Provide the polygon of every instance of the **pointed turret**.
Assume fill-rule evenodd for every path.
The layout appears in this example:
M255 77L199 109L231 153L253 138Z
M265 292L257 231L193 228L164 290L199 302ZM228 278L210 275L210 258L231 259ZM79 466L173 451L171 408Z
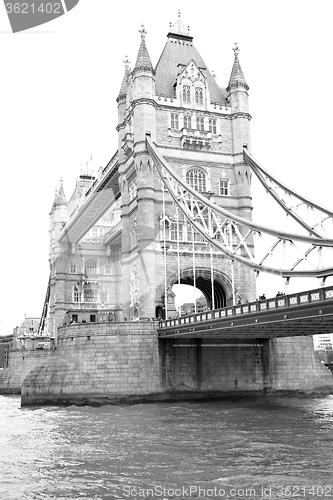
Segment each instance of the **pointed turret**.
M66 197L64 191L63 185L63 181L61 178L60 182L60 186L58 194L54 201L54 204L57 205L67 205L67 202Z
M50 260L54 259L54 257L58 243L57 242L57 238L62 230L62 229L68 218L68 205L65 194L63 186L63 181L61 178L60 183L59 191L55 190L55 196L54 200L50 214Z
M67 220L67 213L68 205L65 194L63 186L63 181L61 178L60 182L60 186L59 191L55 190L55 196L50 215L51 217L51 226L58 223L65 223Z
M231 108L231 113L244 113L248 114L249 109L248 102L248 93L249 87L246 81L242 70L240 64L238 56L239 49L237 43L235 43L233 48L234 54L234 61L232 70L227 89L226 89ZM244 144L249 142L244 138ZM249 120L250 118L249 114L248 116Z
M145 36L147 33L143 25L139 31L141 35L141 42L135 66L131 74L131 82L129 90L130 98L136 101L136 110L132 121L134 132L134 141L145 141L145 130L155 130L155 118L153 118L154 112L150 109L152 104L149 104L147 109L147 99L153 100L155 96L155 74L145 42ZM139 127L137 120L141 121L144 117L144 124L143 121Z
M55 208L61 205L66 205L67 207L67 202L66 197L64 191L63 185L63 181L61 178L60 183L60 187L58 192L56 188L55 191L55 195L51 210L50 215L54 212Z
M128 56L125 56L125 60L123 61L125 65L125 71L123 79L117 100L118 103L122 100L126 98L128 86L128 79L130 72L130 66L129 68L130 61L128 60Z
M58 192L56 187L55 190L54 200L51 208L50 214L48 215L52 215L54 211L56 205L56 201L58 196Z
M249 86L247 84L241 67L240 64L238 56L239 49L237 44L236 42L233 48L234 54L234 61L232 70L228 86L226 90L229 92L231 88L241 86L245 88L247 90L249 90Z
M144 25L142 25L140 30L139 31L141 34L141 42L138 54L137 59L133 72L134 73L138 71L150 71L154 73L153 67L150 58L145 42L145 36L147 33L144 27Z

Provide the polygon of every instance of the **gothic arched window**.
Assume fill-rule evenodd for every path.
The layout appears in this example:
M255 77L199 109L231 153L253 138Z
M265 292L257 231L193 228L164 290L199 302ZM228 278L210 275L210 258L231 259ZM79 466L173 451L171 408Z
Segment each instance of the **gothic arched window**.
M77 284L73 288L73 302L75 303L79 303L81 300L81 295L80 290Z
M111 266L108 262L106 265L105 263L105 275L110 275L112 274L111 270Z
M170 239L173 241L183 241L183 222L179 222L177 225L177 221L172 221L170 227Z
M83 294L84 302L97 302L98 296L98 283L94 282L85 282L83 285Z
M209 119L209 131L214 134L217 134L217 120L215 119Z
M192 187L199 192L205 192L206 190L206 173L202 170L198 168L192 168L187 171L186 176L186 182Z
M195 90L195 100L196 104L203 104L203 88L201 87L196 87Z
M184 128L186 129L190 129L191 127L191 116L187 115L184 115Z
M97 274L97 264L96 260L92 259L87 261L86 260L85 267L85 274Z
M109 292L107 287L105 286L103 286L100 292L100 301L103 303L108 303L109 301Z
M183 102L185 102L190 103L191 99L190 98L190 86L188 85L183 85Z
M171 113L171 128L174 129L178 130L179 128L179 115L177 114Z
M75 263L71 263L70 268L70 273L72 274L76 274L77 272L77 267Z
M166 217L160 220L160 240L163 241L165 237L165 240L169 240L170 238L170 222Z
M197 129L201 131L204 131L204 118L202 117L197 117L196 120L197 125Z
M223 179L219 179L219 194L223 196L228 196L229 194L229 180L228 180L224 178Z

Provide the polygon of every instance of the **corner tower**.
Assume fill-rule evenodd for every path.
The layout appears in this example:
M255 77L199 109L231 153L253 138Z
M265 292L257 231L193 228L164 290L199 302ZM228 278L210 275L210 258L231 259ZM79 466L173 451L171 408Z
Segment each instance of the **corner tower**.
M155 288L155 240L156 236L154 212L155 192L153 169L151 161L146 150L145 139L146 131L150 131L151 135L155 140L156 120L155 81L155 72L152 65L145 40L146 30L142 25L140 31L141 40L134 70L129 70L127 58L125 62L125 73L120 93L118 99L118 110L119 178L121 193L122 241L122 290L123 318L153 317L155 313L152 298Z

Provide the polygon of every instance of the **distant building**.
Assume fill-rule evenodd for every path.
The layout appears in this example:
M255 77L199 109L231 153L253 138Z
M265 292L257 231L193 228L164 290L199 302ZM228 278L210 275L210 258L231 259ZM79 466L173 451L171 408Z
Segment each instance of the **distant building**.
M25 317L20 326L16 326L13 331L14 336L16 337L20 335L33 334L37 334L40 321L40 318L30 317Z
M13 330L13 345L14 349L22 350L37 349L49 349L53 340L48 334L39 335L38 330L40 322L40 318L25 317L20 326L16 326Z
M8 336L4 336L0 337L0 369L6 368L8 367L9 355L10 349L13 343L13 337L14 336L10 335Z
M328 351L333 349L333 334L320 334L318 335L314 335L313 337L314 345L314 349L317 351Z
M183 303L180 308L180 313L183 314L194 314L195 312L199 313L205 311L207 308L207 302L203 294L198 299L196 299L196 305L194 302L188 303Z

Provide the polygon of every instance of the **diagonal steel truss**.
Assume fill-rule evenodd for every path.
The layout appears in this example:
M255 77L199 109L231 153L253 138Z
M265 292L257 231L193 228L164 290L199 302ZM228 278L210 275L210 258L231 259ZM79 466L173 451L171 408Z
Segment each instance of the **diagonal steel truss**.
M271 181L270 191L274 192L274 197L280 205L284 205L289 214L296 220L304 234L289 233L256 223L240 217L236 214L228 211L211 201L194 189L181 178L161 155L149 136L146 137L147 148L154 162L156 168L166 188L176 205L190 224L201 234L209 245L222 252L229 258L250 267L255 271L263 271L286 277L325 277L333 275L333 241L323 230L324 222L328 220L332 223L333 213L311 202L284 187L276 181L277 187L300 201L288 206L277 194L277 190L273 189L274 181L272 176L266 177L266 189ZM296 205L301 205L316 211L317 222L312 224L306 221L298 214ZM255 163L258 172L264 178L265 176L248 153L244 153L246 161Z
M277 179L259 164L245 148L243 154L244 159L251 168L267 192L279 205L282 209L311 235L324 238L328 238L332 227L333 213L329 210L306 198L290 188Z

